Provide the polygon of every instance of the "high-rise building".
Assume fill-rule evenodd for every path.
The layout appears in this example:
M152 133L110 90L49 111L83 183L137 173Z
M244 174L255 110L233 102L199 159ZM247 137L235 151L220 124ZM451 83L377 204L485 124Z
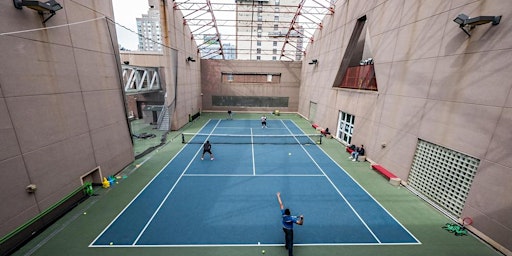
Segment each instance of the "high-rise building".
M236 59L236 47L232 44L228 43L224 43L226 44L223 44L223 54L225 59L228 60L232 60Z
M222 59L222 55L224 56L224 59L228 60L231 59L231 60L236 59L236 50L234 45L227 43L222 44L222 50L221 49L219 41L217 40L218 36L210 34L205 34L207 35L203 35L203 43L199 47L201 58L206 59Z
M290 6L298 6L299 0L262 0L256 1L236 0L236 15L237 19L236 26L236 35L237 59L260 60L280 60L281 55L281 51L290 27L289 27L296 13L288 11ZM296 31L300 28L298 20L296 18L294 30L288 36L288 42L298 47L293 47L293 51L296 51L295 60L301 60L302 56L302 35Z
M212 34L207 34L203 35L203 43L199 45L199 49L201 57L201 58L208 59L222 59L221 55L219 55L220 49L220 44L218 40L216 35Z
M138 34L139 34L139 38L138 51L152 51L161 52L162 50L161 32L160 19L160 15L158 10L152 6L148 11L148 14L142 14L142 18L136 18Z

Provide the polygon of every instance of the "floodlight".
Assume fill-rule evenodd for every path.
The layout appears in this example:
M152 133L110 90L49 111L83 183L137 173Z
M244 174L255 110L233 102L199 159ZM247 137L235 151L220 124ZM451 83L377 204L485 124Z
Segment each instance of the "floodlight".
M50 13L51 15L44 20L43 23L44 23L48 20L55 15L56 11L61 10L63 7L58 3L54 0L51 0L44 2L28 0L13 0L13 5L14 3L15 8L20 9L24 6L28 8L32 9L36 11L40 14L46 13Z
M471 36L469 32L469 30L470 30L479 25L482 25L488 23L492 23L492 25L497 25L500 23L501 19L502 16L480 16L474 17L472 18L462 13L461 12L453 21L458 24L459 24L459 27L469 36ZM469 27L469 29L468 30L464 27Z

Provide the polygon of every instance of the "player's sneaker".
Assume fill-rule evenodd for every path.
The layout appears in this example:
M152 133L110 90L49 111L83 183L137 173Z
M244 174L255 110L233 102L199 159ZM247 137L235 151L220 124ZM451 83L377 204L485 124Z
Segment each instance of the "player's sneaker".
M213 161L214 159L212 156L211 160Z
M204 160L204 158L201 158L201 160Z

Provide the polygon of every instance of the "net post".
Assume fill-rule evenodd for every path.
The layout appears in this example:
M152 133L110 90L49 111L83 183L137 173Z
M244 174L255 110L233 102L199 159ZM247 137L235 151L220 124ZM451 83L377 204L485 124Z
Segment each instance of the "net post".
M182 144L185 144L185 137L183 133L181 135L182 140Z
M322 144L322 136L318 137L321 138L319 140L319 144Z

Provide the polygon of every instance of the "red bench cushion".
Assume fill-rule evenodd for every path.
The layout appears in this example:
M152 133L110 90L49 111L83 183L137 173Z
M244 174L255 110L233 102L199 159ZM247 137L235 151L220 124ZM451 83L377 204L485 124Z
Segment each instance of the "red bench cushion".
M372 167L373 169L378 171L385 176L391 179L392 178L398 178L398 177L380 165L372 165Z
M320 126L316 124L312 124L312 127L316 129L316 128Z
M350 155L354 150L350 149L352 148L346 147L346 153L347 151Z

